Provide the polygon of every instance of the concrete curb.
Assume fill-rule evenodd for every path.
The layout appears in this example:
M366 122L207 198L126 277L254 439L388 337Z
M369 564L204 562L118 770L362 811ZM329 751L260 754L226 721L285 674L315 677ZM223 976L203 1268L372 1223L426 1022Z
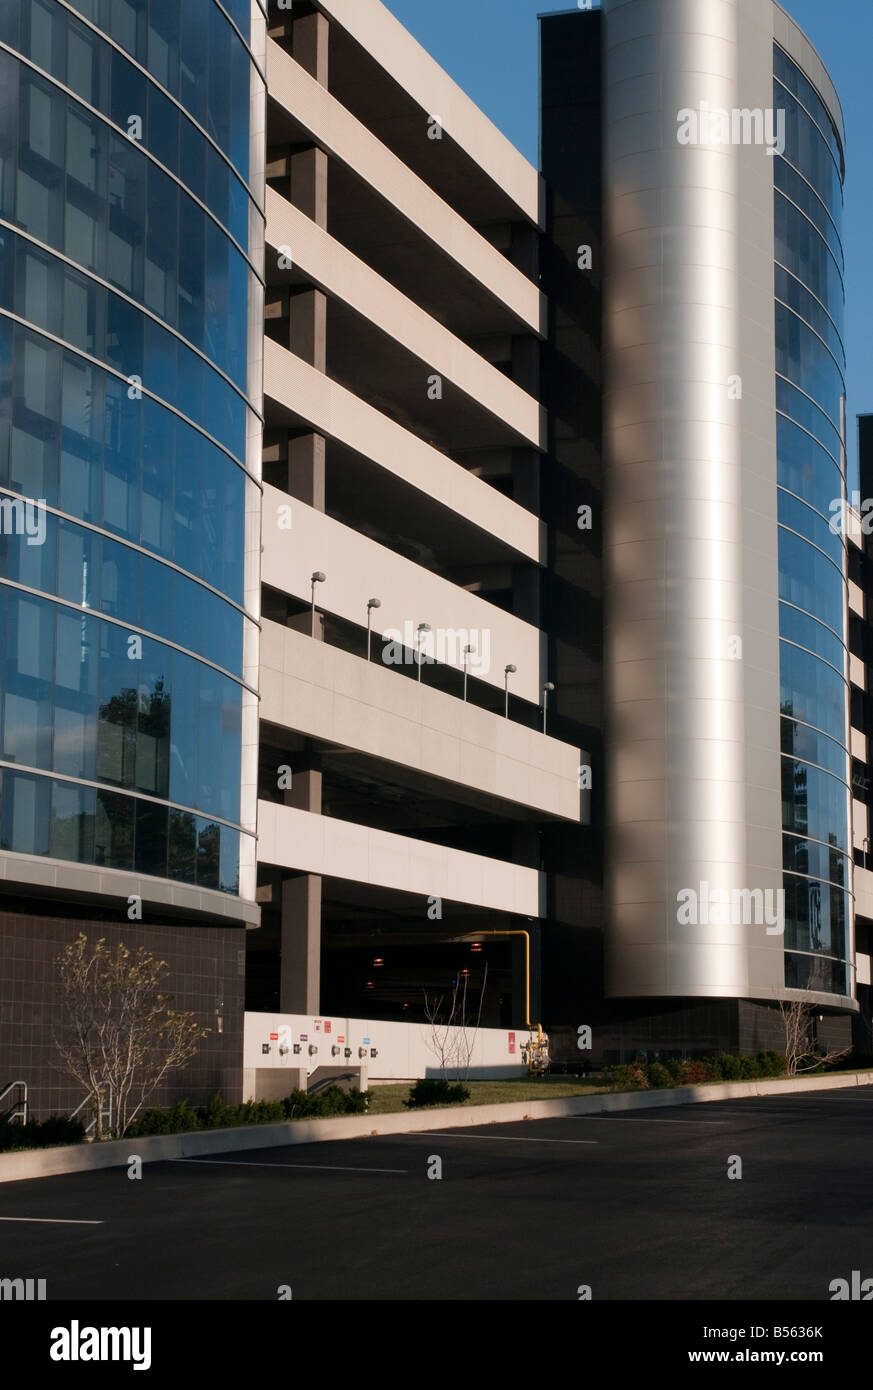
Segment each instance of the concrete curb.
M132 1155L138 1155L144 1163L283 1146L538 1119L648 1109L687 1104L873 1085L873 1073L865 1072L796 1080L768 1080L700 1085L650 1091L619 1092L539 1101L515 1102L396 1113L379 1116L354 1116L213 1130L0 1154L0 1183L127 1165Z

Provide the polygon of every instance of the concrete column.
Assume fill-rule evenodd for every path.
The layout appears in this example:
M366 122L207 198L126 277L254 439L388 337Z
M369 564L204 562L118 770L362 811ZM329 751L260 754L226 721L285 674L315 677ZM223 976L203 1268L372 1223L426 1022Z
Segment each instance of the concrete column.
M320 1006L321 876L302 875L283 882L281 901L281 938L280 1011L285 1012L318 1014ZM284 792L284 804L315 813L320 813L322 804L322 773L318 767L293 772L292 786Z
M325 438L319 434L311 433L290 439L288 449L288 490L291 495L321 512L325 512Z
M315 146L292 151L287 163L290 180L290 202L323 229L327 227L328 156L325 151Z
M289 349L323 374L326 370L326 313L327 297L323 292L311 286L291 293L289 305Z
M284 1013L318 1014L320 1006L321 885L321 876L301 875L282 883L281 917L280 1011Z
M329 22L325 15L315 11L294 18L292 29L292 54L295 60L317 81L323 86L328 87L328 62Z
M320 815L322 807L322 773L319 769L311 768L293 772L292 786L283 792L284 804L299 809Z

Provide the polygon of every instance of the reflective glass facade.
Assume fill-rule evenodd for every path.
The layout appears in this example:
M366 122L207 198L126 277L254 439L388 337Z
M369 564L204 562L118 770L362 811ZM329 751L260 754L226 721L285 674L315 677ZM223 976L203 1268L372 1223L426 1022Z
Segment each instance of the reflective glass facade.
M777 411L780 623L780 693L782 724L782 786L787 986L851 994L849 860L851 854L847 684L845 542L829 525L835 513L832 503L845 495L841 438L841 398L844 394L842 201L843 155L840 139L820 97L797 66L777 45L774 49L774 108L785 111L786 151L774 158Z
M250 308L260 290L250 252L263 223L250 191L250 110L263 82L248 48L249 0L81 0L68 8L51 0L4 0L0 19L0 849L171 878L228 893L238 892L241 837L243 654L249 620L244 609L245 514L255 485L246 472L246 445L254 420L248 398Z

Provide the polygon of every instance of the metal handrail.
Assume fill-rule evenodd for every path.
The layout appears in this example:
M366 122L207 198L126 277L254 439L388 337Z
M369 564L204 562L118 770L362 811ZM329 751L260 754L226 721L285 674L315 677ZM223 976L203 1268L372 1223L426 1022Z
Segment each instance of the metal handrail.
M22 1124L27 1124L29 1111L27 1083L21 1079L7 1084L0 1093L0 1103L9 1092L17 1087L21 1088L23 1093L21 1097L13 1106L6 1116L11 1122L16 1116L16 1112L19 1112L19 1117Z
M93 1104L94 1095L89 1093L70 1114L69 1119L74 1118L86 1105ZM111 1125L112 1114L111 1091L110 1089L109 1098L109 1105L105 1108L100 1103L100 1113L101 1117L108 1117ZM97 1119L96 1115L85 1128L85 1133L88 1134L96 1127Z
M70 1114L69 1118L73 1119L85 1106L94 1100L91 1094L85 1096L79 1104ZM96 1124L96 1117L84 1128L87 1135Z

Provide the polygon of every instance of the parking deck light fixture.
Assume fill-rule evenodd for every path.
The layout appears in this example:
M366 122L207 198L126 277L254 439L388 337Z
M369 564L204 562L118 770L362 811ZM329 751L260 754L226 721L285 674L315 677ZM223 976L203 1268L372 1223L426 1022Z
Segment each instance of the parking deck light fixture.
M545 735L547 730L546 726L547 722L548 694L555 691L555 687L554 683L549 681L544 684L543 691L543 734Z
M315 597L316 584L326 581L327 576L322 571L315 571L311 576L311 637L315 638L316 620Z
M381 600L377 598L370 598L367 603L367 661L370 662L371 656L371 615L373 609L377 609L381 607Z
M418 681L421 682L422 652L422 636L432 630L431 625L427 623L419 623L417 630L418 651L417 649Z
M468 656L474 653L475 647L469 644L463 648L464 662L463 689L463 699L465 703L467 699L468 663Z
M508 718L509 710L509 675L517 673L517 667L513 664L507 664L504 669L505 683L505 717Z

